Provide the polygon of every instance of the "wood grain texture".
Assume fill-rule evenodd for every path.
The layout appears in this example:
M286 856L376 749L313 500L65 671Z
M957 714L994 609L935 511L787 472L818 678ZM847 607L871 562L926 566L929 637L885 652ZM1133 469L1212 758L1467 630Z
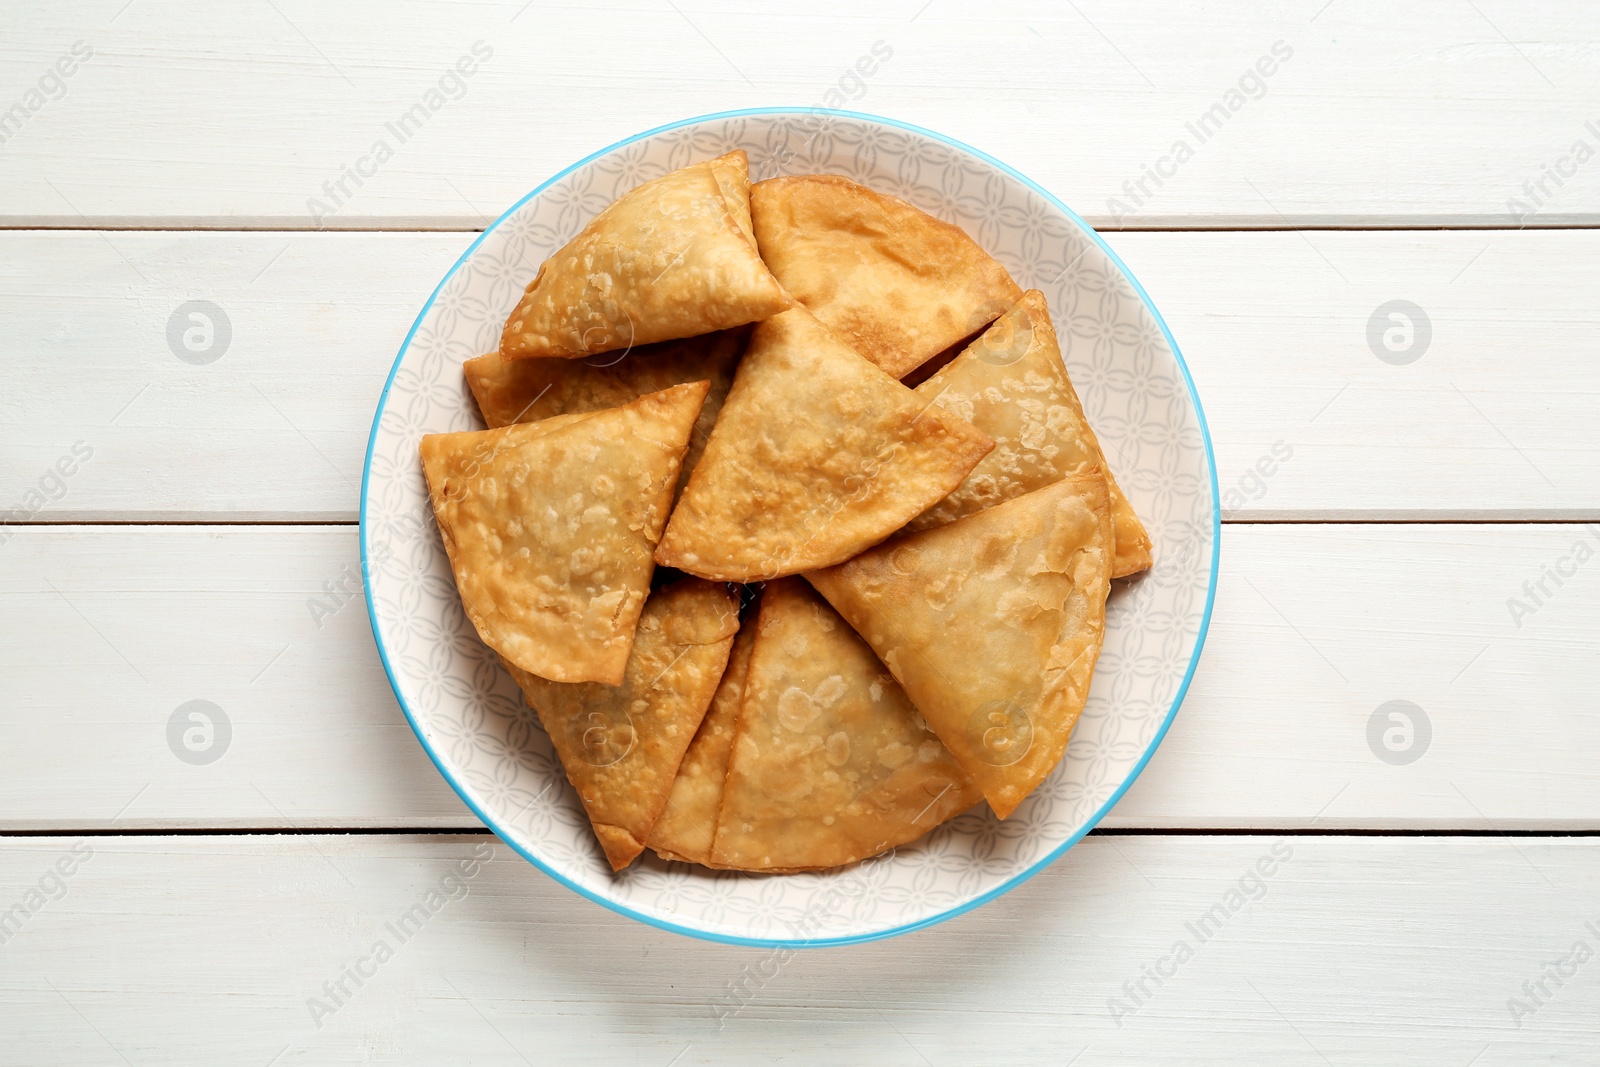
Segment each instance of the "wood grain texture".
M177 826L479 825L430 763L398 708L373 644L363 597L355 527L81 527L23 530L0 549L5 555L2 673L8 682L0 747L21 807L11 811L17 826ZM182 762L168 743L168 721L191 699L214 702L232 725L222 760L205 766Z
M940 926L886 942L798 953L707 944L626 921L568 892L489 837L299 837L26 839L0 854L0 901L14 902L75 846L89 855L4 946L0 991L8 1009L6 1062L65 1064L367 1063L1018 1064L1466 1064L1585 1063L1592 1052L1600 963L1586 962L1517 1026L1506 1002L1582 941L1594 951L1600 843L1590 839L1094 837L1015 892ZM464 861L483 856L473 876L444 883L437 910L403 943L389 927ZM358 965L367 974L336 1002L323 987Z
M1109 236L1168 321L1191 368L1211 427L1226 520L1600 519L1600 419L1600 379L1592 370L1600 354L1594 279L1600 276L1600 233L1592 231L1496 232L1141 234ZM1369 339L1369 324L1381 308L1398 299L1417 305L1422 313L1403 366L1379 359ZM1279 441L1294 453L1290 461L1261 465Z
M552 6L520 3L321 4L284 0L225 15L199 2L133 5L110 0L85 6L8 5L2 61L9 107L81 39L95 51L54 98L29 116L0 152L1 220L9 225L316 227L308 201L386 137L395 151L322 226L404 228L477 228L553 173L610 143L676 118L747 106L839 104L923 125L982 148L1040 181L1097 224L1112 224L1132 204L1122 226L1191 227L1581 224L1600 223L1600 164L1572 162L1574 141L1600 146L1594 42L1600 37L1600 10L1579 0L1539 5L1341 2L1179 9L1154 1L1065 5L910 0L870 7L838 1L796 6L726 2ZM403 144L386 130L480 41L493 52ZM1506 202L1542 179L1546 195L1530 220ZM1203 142L1188 128L1216 104L1226 115ZM863 77L854 68L878 42L892 54ZM1276 45L1290 57L1261 79L1256 66ZM1194 152L1181 166L1161 162L1182 138ZM1170 171L1157 187L1146 167Z
M467 235L364 235L376 242L352 257L340 253L346 242L318 234L78 233L0 234L0 308L20 327L6 344L1 393L0 450L7 506L12 508L74 442L82 440L95 454L67 483L65 493L34 516L96 521L112 519L354 520L366 441L379 394L401 341L438 280L471 240ZM229 323L231 339L214 363L195 365L179 359L168 341L168 323L180 306L197 298L218 305Z
M1226 526L1221 583L1205 655L1176 724L1142 777L1108 819L1110 827L1600 829L1600 722L1591 713L1600 673L1591 638L1600 628L1600 561L1574 562L1577 541L1600 551L1600 526L1292 525ZM381 669L360 597L328 615L314 608L359 588L356 531L350 527L25 527L0 549L0 667L10 698L0 706L0 829L477 826L430 764L405 723ZM190 766L168 748L168 720L181 705L196 699L214 702L232 722L231 745L215 764ZM1413 701L1432 726L1420 760L1401 767L1384 762L1368 744L1368 719L1391 700ZM1547 567L1573 571L1530 613L1515 617L1506 604ZM1138 586L1130 586L1114 611L1137 612Z
M1600 231L1494 232L1145 233L1111 237L1167 318L1192 368L1210 420L1228 519L1600 519L1600 425L1594 364L1600 355L1600 313L1591 282L1600 272ZM356 515L361 466L373 412L394 355L434 285L471 240L464 234L70 233L0 232L0 313L13 327L0 346L0 507L15 508L74 442L83 441L95 456L30 518L38 521L351 521ZM1433 339L1417 361L1400 367L1381 361L1368 346L1367 324L1379 304L1410 299L1429 315ZM232 341L217 361L198 366L180 360L168 345L168 322L180 304L197 298L220 305L231 324ZM1272 460L1275 444L1293 451L1286 463Z
M1592 1062L1600 980L1600 837L1350 836L1341 830L1600 831L1600 656L1600 420L1595 420L1600 327L1600 7L1578 0L1543 3L1343 0L1185 8L1150 0L844 3L346 3L0 3L0 620L0 830L110 835L0 837L0 1064L703 1063L1507 1065ZM372 411L397 349L429 293L479 229L537 184L591 152L661 123L718 110L777 105L837 105L917 123L988 151L1042 184L1106 232L1173 327L1210 416L1227 525L1212 634L1189 696L1161 750L1104 825L1153 833L1092 835L1027 885L945 925L885 942L797 954L709 945L633 923L572 895L485 834L428 761L394 703L360 602L356 533L352 522ZM1389 365L1368 347L1368 319L1394 299L1421 306L1433 336L1414 364ZM184 363L168 344L169 319L193 299L222 307L233 338L215 363ZM168 737L173 713L194 699L222 708L232 735L216 763L184 762ZM1383 707L1400 699L1427 717L1431 734L1414 763L1385 761ZM433 889L457 896L403 943L387 927ZM403 144L389 126L436 89L440 104ZM206 835L229 827L465 832ZM344 976L381 938L395 953L359 984ZM359 182L346 176L382 138L395 152ZM1233 890L1241 907L1203 939L1195 929ZM459 884L442 879L474 853L494 858ZM1217 104L1229 114L1203 142L1192 126ZM472 76L441 80L478 45Z

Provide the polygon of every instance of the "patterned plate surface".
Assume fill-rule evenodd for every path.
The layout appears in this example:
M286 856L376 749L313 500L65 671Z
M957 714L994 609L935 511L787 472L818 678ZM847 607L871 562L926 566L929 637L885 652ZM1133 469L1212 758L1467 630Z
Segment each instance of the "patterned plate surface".
M1175 714L1200 654L1215 589L1219 509L1210 442L1192 381L1164 322L1124 265L1087 225L1046 191L993 158L929 131L866 115L805 108L715 114L648 131L597 153L544 183L488 228L439 284L404 342L378 404L363 477L361 543L371 626L396 695L429 756L472 809L505 841L549 875L608 908L664 928L717 940L762 945L838 944L893 935L950 918L1006 891L1052 862L1099 821L1147 763ZM748 150L754 178L813 172L840 173L960 225L1003 263L1022 286L1045 292L1070 372L1123 488L1153 535L1156 563L1151 573L1116 584L1109 607L1106 642L1087 706L1060 766L1005 823L980 806L912 844L840 872L786 876L746 876L660 862L647 855L618 877L610 872L537 719L463 614L429 507L417 454L422 434L480 427L461 370L462 361L496 347L502 323L539 264L612 200L645 180L736 148Z

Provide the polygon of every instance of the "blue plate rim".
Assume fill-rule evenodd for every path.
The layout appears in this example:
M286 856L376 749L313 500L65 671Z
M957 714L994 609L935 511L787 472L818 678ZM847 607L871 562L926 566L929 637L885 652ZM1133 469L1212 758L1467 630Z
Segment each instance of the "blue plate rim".
M763 107L723 111L686 118L639 132L588 155L555 174L508 208L468 246L431 293L402 343L378 400L364 460L359 509L359 539L362 575L370 627L386 676L407 720L432 763L465 804L502 841L539 870L572 891L620 915L677 934L730 945L766 948L812 948L864 943L902 935L956 918L1016 888L1050 866L1097 826L1139 777L1166 735L1188 691L1199 662L1211 622L1219 573L1221 530L1220 489L1209 428L1194 380L1168 325L1140 282L1110 245L1075 212L1041 185L989 154L946 135L900 120L866 113L819 107ZM375 440L393 383L414 337L443 288L491 232L525 204L574 170L632 143L673 129L721 119L773 114L814 114L863 120L905 130L945 143L988 163L1029 187L1068 217L1102 249L1120 269L1158 325L1178 365L1199 422L1211 485L1213 538L1209 582L1204 611L1191 659L1169 710L1140 759L1122 783L1076 833L1024 871L971 900L924 919L878 931L829 938L797 939L746 937L683 926L636 910L577 884L519 845L473 798L441 760L401 692L376 619L371 580L367 514Z

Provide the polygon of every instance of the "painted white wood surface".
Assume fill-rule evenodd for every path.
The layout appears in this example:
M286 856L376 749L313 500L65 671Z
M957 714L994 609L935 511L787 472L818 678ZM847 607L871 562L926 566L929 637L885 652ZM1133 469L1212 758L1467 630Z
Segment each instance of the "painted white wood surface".
M1402 4L1349 0L1197 7L1090 0L1075 4L898 0L894 4L732 2L559 5L534 2L381 4L281 0L226 12L204 2L35 5L12 0L4 12L4 103L20 100L80 40L94 53L0 150L1 218L10 225L314 226L309 200L386 138L394 153L325 224L339 227L475 228L561 168L612 142L673 119L749 106L839 104L927 126L977 146L1028 173L1099 224L1112 222L1147 166L1171 173L1123 224L1145 226L1596 224L1600 219L1600 162L1577 163L1574 142L1600 148L1600 69L1594 64L1600 9L1581 0L1529 5L1500 0ZM387 130L480 41L493 55L470 77L446 85L426 123L403 143ZM1236 106L1204 142L1187 128L1216 104ZM1547 195L1529 220L1506 202L1542 179ZM1194 153L1182 166L1161 162L1181 137ZM1274 67L1273 45L1291 56Z
M1506 232L1128 233L1110 237L1167 318L1192 368L1211 424L1229 519L1600 519L1600 300L1600 230ZM12 326L0 344L0 507L13 507L75 441L93 447L94 457L33 516L38 520L353 520L372 411L395 354L428 294L472 238L465 234L368 234L0 231L0 318ZM217 303L228 317L233 339L218 361L198 367L177 358L168 344L167 323L181 304L197 298ZM1417 361L1400 367L1381 361L1367 344L1368 319L1393 298L1413 301L1429 315L1433 339ZM1254 470L1280 441L1294 456L1264 479Z
M1592 1061L1600 965L1589 961L1535 1000L1526 986L1600 945L1596 838L1316 836L1342 830L1600 830L1597 564L1572 549L1599 540L1600 464L1596 374L1600 233L1599 204L1600 142L1600 8L1588 3L1308 1L1193 10L1164 4L899 2L889 5L409 3L213 5L99 0L77 5L0 4L0 512L22 505L78 441L94 453L28 521L91 524L0 527L0 831L131 832L133 836L0 837L0 1064L558 1062L1511 1064ZM1170 737L1106 826L1266 830L1269 836L1092 836L1028 885L952 923L887 942L795 956L704 944L643 927L580 900L483 834L206 835L208 828L476 828L414 741L384 679L359 600L316 623L306 603L355 573L355 531L350 522L376 392L422 300L472 238L472 231L553 173L610 142L677 117L771 104L840 104L925 125L994 153L1104 227L1110 238L1170 321L1208 407L1227 513L1216 614L1203 663ZM496 857L319 1030L306 1004L476 846ZM315 219L311 204L480 40L494 55L335 212ZM1128 191L1279 40L1294 53L1164 184ZM182 763L167 746L167 718L193 698L224 707L235 733L218 763ZM234 330L223 359L194 367L168 349L168 317L193 298L221 304ZM1422 306L1434 333L1422 359L1392 367L1368 348L1368 317L1396 298ZM1433 724L1424 757L1396 767L1368 747L1368 718L1388 700L1412 700ZM1294 855L1205 945L1188 929L1276 845ZM1160 985L1145 977L1182 938L1196 953ZM72 848L93 852L58 891L47 871ZM57 86L49 74L80 40L94 53ZM1278 441L1294 450L1271 474L1250 473ZM848 72L882 41L871 75ZM1225 232L1306 225L1363 230ZM1117 1026L1108 998L1139 1007ZM144 520L234 525L93 525Z
M1600 875L1600 844L1591 839L1196 837L1092 837L1035 880L972 914L891 941L799 954L707 944L622 921L558 886L489 837L28 838L0 854L0 899L10 904L76 845L90 855L0 950L6 1064L615 1063L663 1064L1063 1064L1488 1065L1592 1062L1600 964L1588 957L1535 1005L1522 989L1585 942L1592 957L1600 924L1593 888ZM493 856L440 893L438 909L403 943L388 927L474 854ZM336 1005L322 988L359 964L367 977ZM1514 997L1537 1009L1516 1019L1506 1003ZM1193 930L1218 905L1203 942ZM1111 997L1138 1010L1113 1017ZM372 952L381 939L391 951L382 964ZM1122 987L1143 980L1138 1003ZM1142 968L1166 971L1158 986ZM1242 907L1225 912L1230 890Z
M31 232L0 234L0 308L19 328L4 345L0 462L11 507L75 441L84 441L96 454L69 482L66 494L35 515L74 520L192 518L355 520L366 441L377 399L400 345L431 290L472 239L470 235L363 234L360 249L343 236L308 234ZM179 360L168 342L168 322L180 305L195 299L212 301L227 316L232 338L217 361L199 366Z
M1221 580L1210 637L1191 691L1162 749L1105 825L1122 827L1600 829L1600 719L1593 713L1600 684L1600 561L1575 562L1576 542L1600 555L1600 525L1336 525L1282 524L1225 526ZM26 527L0 549L0 667L10 698L0 705L0 829L122 828L477 826L415 743L383 675L361 600L323 617L310 604L336 605L326 586L356 588L359 565L354 527ZM220 761L199 767L180 761L169 747L166 724L179 706L198 698L216 703L232 723L232 740ZM1368 719L1391 699L1420 706L1433 731L1420 760L1401 767L1381 761L1367 741ZM1573 573L1534 606L1521 584L1559 565ZM1534 609L1518 620L1506 605L1514 596Z

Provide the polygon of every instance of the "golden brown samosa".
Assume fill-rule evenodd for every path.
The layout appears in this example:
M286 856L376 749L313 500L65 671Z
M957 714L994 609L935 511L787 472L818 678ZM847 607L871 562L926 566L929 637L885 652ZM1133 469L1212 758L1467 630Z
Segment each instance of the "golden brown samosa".
M765 261L785 289L857 350L895 378L902 378L932 357L977 332L1018 301L1023 293L1004 268L959 228L904 202L833 174L772 178L751 186L751 207L755 234Z
M740 230L753 247L756 245L750 207L750 189L748 155L744 150L735 150L708 162L729 210Z
M912 840L976 803L981 795L948 751L920 720L905 693L846 622L801 579L787 578L768 584L763 593L712 854L714 865L752 871L818 869L854 862Z
M483 431L426 435L420 450L432 506L467 614L484 642L517 667L554 681L620 684L653 571L653 552L665 523L691 432L709 387L704 381L677 385L608 410Z
M942 525L1049 484L1074 471L1097 466L1105 470L1111 504L1115 550L1112 577L1123 577L1151 566L1150 537L1117 484L1066 371L1043 293L1032 289L957 358L915 389L918 394L978 427L996 441L996 447L973 470L955 491L908 525L914 531Z
M702 723L680 765L665 808L645 842L663 859L710 864L714 836L755 634L755 618L752 614L737 633L726 669Z
M837 567L806 576L865 639L905 689L915 706L979 787L997 815L1004 819L1057 765L1085 701L1102 643L1112 550L1107 484L1100 470L1091 468L953 523L897 538Z
M726 157L680 169L633 189L597 215L574 238L543 263L510 316L502 334L500 353L508 359L547 357L573 358L666 340L694 336L762 320L794 304L766 267L743 223L748 197L747 162Z
M659 563L704 577L744 582L759 581L841 562L883 539L952 490L993 445L985 435L917 395L860 356L801 307L758 324L702 457L673 513L656 555Z
M508 666L551 739L569 779L577 791L613 870L625 868L638 854L665 806L681 761L704 716L723 675L738 626L738 602L725 585L688 578L656 590L645 605L622 685L556 683Z
M625 404L637 397L681 383L704 380L711 384L682 465L685 475L695 466L731 384L735 368L748 340L747 327L602 354L582 360L533 359L505 360L496 351L466 361L463 369L481 413L490 428L521 422L532 422L563 414L588 412Z

